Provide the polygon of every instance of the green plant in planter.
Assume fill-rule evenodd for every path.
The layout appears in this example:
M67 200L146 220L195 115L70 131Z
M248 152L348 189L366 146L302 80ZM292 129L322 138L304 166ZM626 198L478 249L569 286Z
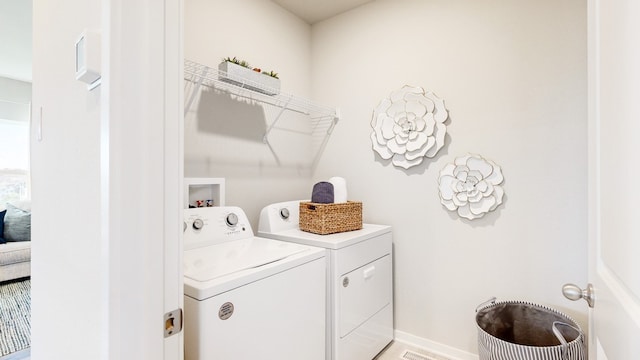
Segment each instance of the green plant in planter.
M232 58L228 57L227 58L223 58L223 61L228 62L230 62L243 67L247 68L251 68L249 63L244 60L239 60L235 57Z
M270 76L274 78L279 79L278 75L279 74L273 71L269 71L269 72L264 71L261 73L269 76Z
M260 68L252 68L249 63L243 60L240 60L235 57L231 58L229 57L225 57L227 58L223 58L223 61L228 62L230 62L243 67L254 70L255 71L265 75L270 76L276 79L279 79L278 75L279 74L273 71L266 72L268 71L263 71L262 72Z

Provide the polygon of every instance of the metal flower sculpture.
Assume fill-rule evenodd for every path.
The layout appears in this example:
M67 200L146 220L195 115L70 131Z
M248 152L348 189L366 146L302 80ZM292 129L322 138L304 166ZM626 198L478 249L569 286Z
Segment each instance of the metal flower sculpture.
M493 162L478 155L469 154L455 159L453 164L448 164L440 171L439 180L439 195L442 203L449 211L457 211L458 216L471 220L483 217L487 213L494 210L502 203L504 191L501 185L504 179L500 167Z
M392 164L406 169L421 163L425 157L433 158L444 145L446 130L445 122L448 118L448 112L444 105L444 101L432 93L421 88L406 85L400 89L391 93L389 98L383 99L374 111L371 123L373 130L371 137L374 150L385 160L391 159Z

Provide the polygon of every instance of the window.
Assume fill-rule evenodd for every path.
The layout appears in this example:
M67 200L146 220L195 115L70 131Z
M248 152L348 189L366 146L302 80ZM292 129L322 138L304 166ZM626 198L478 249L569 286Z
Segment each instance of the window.
M0 112L0 207L4 207L5 202L20 200L26 200L30 198L29 181L29 104L25 104L13 103L0 100L0 109L5 110ZM5 111L9 108L13 111Z

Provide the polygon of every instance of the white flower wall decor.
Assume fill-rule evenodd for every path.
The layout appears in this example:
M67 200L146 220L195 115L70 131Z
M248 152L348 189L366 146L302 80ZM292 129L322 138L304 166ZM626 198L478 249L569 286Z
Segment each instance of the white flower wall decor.
M444 101L431 92L426 92L423 88L406 85L399 90L392 92L388 98L383 99L374 111L371 123L373 130L370 137L375 151L385 160L391 159L393 165L406 169L422 163L424 157L433 158L444 145L446 130L445 122L448 118L448 112L445 107Z
M449 211L457 211L459 216L470 220L477 219L494 210L503 202L504 191L501 185L504 179L501 168L493 162L478 155L469 154L455 159L453 163L448 163L439 173L439 195L442 203Z

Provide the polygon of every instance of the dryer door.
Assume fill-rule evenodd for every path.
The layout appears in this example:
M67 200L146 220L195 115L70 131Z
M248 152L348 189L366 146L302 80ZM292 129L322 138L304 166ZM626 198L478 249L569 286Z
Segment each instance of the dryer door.
M338 316L339 320L340 338L344 337L364 323L392 301L392 266L391 255L385 255L385 256L356 269L342 276L338 287L339 299Z

